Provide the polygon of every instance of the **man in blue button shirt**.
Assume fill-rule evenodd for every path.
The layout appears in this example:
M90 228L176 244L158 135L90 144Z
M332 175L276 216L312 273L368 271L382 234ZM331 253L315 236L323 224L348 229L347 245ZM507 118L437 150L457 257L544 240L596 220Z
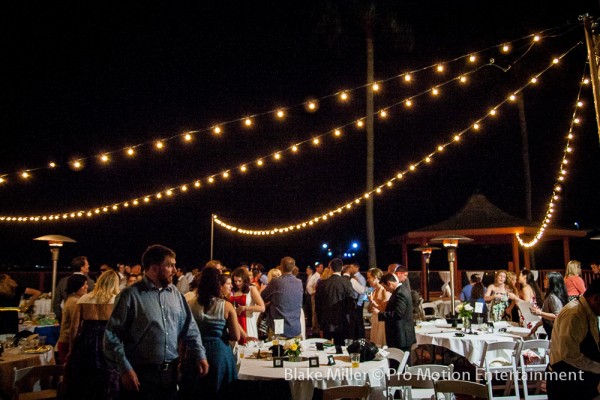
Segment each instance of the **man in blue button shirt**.
M186 357L193 357L197 362L199 376L206 376L209 367L198 327L182 294L171 282L176 268L175 253L169 248L159 245L152 245L141 256L145 274L142 280L123 290L116 299L113 312L108 322L104 338L104 352L107 362L115 366L121 374L122 397L129 399L150 399L173 400L177 399L177 380L179 359L178 342L184 342L186 349Z

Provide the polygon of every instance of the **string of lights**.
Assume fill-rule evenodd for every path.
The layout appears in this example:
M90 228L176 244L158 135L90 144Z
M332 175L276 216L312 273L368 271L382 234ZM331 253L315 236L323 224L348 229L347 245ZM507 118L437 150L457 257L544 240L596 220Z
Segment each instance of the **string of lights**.
M103 165L107 165L116 161L119 155L123 155L127 158L133 158L145 147L153 147L155 151L162 152L166 150L170 143L177 140L187 144L193 143L195 135L203 133L210 133L216 136L221 136L228 127L236 125L245 128L249 128L256 124L259 117L274 117L277 121L284 122L286 115L293 110L301 107L310 113L318 111L320 102L330 98L337 98L342 104L350 101L354 93L366 88L369 84L362 85L328 94L315 99L295 104L289 107L278 108L234 119L202 129L191 130L162 139L143 142L133 145L103 152L92 156L84 157L79 157L68 162L70 168L77 171L82 169L94 160ZM392 81L401 81L408 83L414 81L416 74L429 70L433 70L438 73L444 72L447 66L464 60L471 64L476 63L486 51L499 48L502 53L507 53L524 41L526 50L518 59L512 62L511 67L527 54L533 45L539 42L546 37L558 37L563 27L556 27L545 30L538 34L529 35L507 42L494 45L478 51L462 55L453 59L434 64L390 77L376 81L372 88L374 92L379 92L383 84ZM42 170L59 170L61 165L56 161L51 161L46 165L33 168L26 168L10 173L0 174L0 186L7 184L11 176L18 177L16 181L21 180L31 182L35 172ZM468 76L474 74L478 69L459 75L455 78L433 86L428 90L403 100L406 107L411 107L415 98L425 93L431 93L434 97L440 94L441 88L457 80L463 83L467 82ZM397 105L397 103L387 107L380 108L378 113L381 118L386 118L389 109ZM356 123L360 128L365 122L360 119ZM493 64L493 61L478 67L482 68Z
M257 230L245 228L228 223L214 214L213 221L219 226L229 231L244 235L267 236L282 234L311 227L318 223L322 223L353 209L375 194L382 194L384 189L391 189L396 181L403 179L406 174L416 171L421 164L428 165L432 162L435 155L440 153L451 144L459 142L462 136L470 131L478 131L481 127L480 123L488 117L497 115L500 107L510 102L514 102L522 91L529 86L537 83L542 75L554 65L558 64L560 60L574 48L573 47L561 56L554 59L548 67L533 77L523 86L512 93L507 98L497 105L485 116L477 120L477 122L455 135L450 141L438 146L436 150L430 153L419 161L410 165L405 169L372 190L343 204L337 206L317 216L289 225ZM576 102L576 106L567 140L557 179L560 182L564 181L568 162L568 156L572 151L571 142L574 138L573 127L581 122L576 113L577 109L583 107L583 103L580 98L583 85L589 85L589 79L582 79ZM562 190L561 184L556 184L548 208L545 218L538 232L532 241L526 242L516 233L520 245L527 247L533 247L543 235L545 229L550 223L555 210L555 204L559 199L558 193Z
M416 163L409 165L405 171L400 172L373 190L345 204L339 206L319 216L285 227L257 231L239 228L225 223L217 217L218 224L234 231L247 234L267 234L282 233L312 225L318 222L325 221L339 213L352 208L356 204L360 204L362 200L368 198L374 194L380 194L385 189L393 186L394 182L402 179L405 174L416 171L421 164L430 164L436 154L443 152L445 148L451 144L459 141L464 134L470 131L479 131L484 119L497 115L498 109L506 103L515 101L518 94L527 87L536 83L541 76L554 65L555 65L581 43L578 43L558 57L554 58L549 65L540 72L536 73L528 82L513 92L505 99L492 108L488 113L478 119L472 125L453 135L452 139L443 144ZM191 188L199 188L204 186L199 179L155 194L142 196L118 203L96 207L91 209L56 213L52 213L45 215L0 216L0 222L23 222L60 221L85 217L91 217L128 208L150 203L157 200L174 196L176 192L185 193ZM230 170L219 174L225 179L230 178ZM208 183L214 183L216 174L208 178ZM293 153L299 148L295 145L290 148ZM318 146L320 142L313 139L312 143ZM260 167L262 159L259 159L256 164ZM277 160L278 152L272 155ZM334 135L342 131L334 130ZM239 168L243 171L244 164Z
M549 202L548 202L544 218L538 230L531 240L527 241L523 239L519 233L515 234L518 241L521 246L527 248L534 247L544 235L546 229L550 226L553 219L556 214L556 206L559 202L561 198L560 194L563 190L563 183L567 174L567 169L573 150L572 142L575 138L576 134L574 128L580 125L581 120L578 116L579 109L583 107L584 103L580 100L582 92L583 85L580 85L575 105L569 127L569 131L565 137L565 145L561 161L559 164L558 171ZM581 82L586 85L589 84L589 80L585 76L585 70Z

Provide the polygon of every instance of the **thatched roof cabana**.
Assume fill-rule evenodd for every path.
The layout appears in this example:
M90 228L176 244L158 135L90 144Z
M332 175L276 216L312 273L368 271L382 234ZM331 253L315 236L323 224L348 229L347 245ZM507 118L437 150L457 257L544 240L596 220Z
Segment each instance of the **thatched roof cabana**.
M532 222L509 215L494 205L482 194L472 195L461 210L446 220L396 237L390 240L390 243L401 245L404 265L408 266L408 249L409 245L422 246L428 244L432 238L449 234L466 236L474 240L469 245L512 244L512 261L509 265L509 269L515 272L520 272L520 247L516 236L517 232L523 237L533 237L537 232L540 224ZM541 241L562 240L565 266L570 259L569 240L572 237L582 237L586 236L587 231L549 227L545 231ZM530 256L528 248L522 248L524 265L524 269L530 269ZM424 275L426 271L425 260L421 261L421 268ZM422 279L422 293L426 293L428 289Z

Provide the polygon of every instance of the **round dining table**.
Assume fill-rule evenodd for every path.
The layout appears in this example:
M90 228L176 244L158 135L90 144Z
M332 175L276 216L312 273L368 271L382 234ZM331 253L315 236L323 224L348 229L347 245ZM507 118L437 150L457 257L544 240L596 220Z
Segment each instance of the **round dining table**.
M492 332L487 332L487 325L481 327L481 330L477 324L472 325L474 333L461 335L461 325L459 324L458 328L453 328L443 320L439 320L432 322L423 322L415 328L416 333L417 345L431 345L440 346L453 352L465 358L474 366L479 366L483 353L485 342L512 341L522 340L529 333L529 329L525 328L509 326L504 327L505 331L500 331L498 327Z
M388 360L384 358L360 363L358 367L353 368L348 354L343 347L343 354L335 354L335 348L331 347L321 351L307 350L302 353L302 361L295 362L283 361L283 367L275 368L271 357L257 359L258 349L254 350L253 354L246 354L244 358L239 358L239 365L238 378L242 380L268 380L283 379L289 383L293 400L311 399L315 388L325 389L331 387L346 385L354 385L361 386L368 382L371 388L369 399L374 400L385 399L386 376L388 369ZM308 357L319 357L319 367L309 366ZM330 355L335 361L335 365L327 365ZM268 348L261 348L261 353L268 354Z

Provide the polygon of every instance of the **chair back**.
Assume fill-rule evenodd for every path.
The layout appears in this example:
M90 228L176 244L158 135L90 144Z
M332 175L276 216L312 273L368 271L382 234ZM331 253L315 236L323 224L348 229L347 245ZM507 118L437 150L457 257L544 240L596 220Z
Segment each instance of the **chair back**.
M432 302L425 302L421 304L421 309L424 316L426 320L428 320L437 319L438 317L443 318L443 316L438 316L438 308L436 304Z
M522 341L517 341L485 342L484 348L480 365L485 374L483 378L486 382L490 399L503 399L520 400L519 391L519 383L517 371L518 355L520 352ZM503 381L497 379L499 373L508 378L503 385L499 382ZM503 393L499 395L494 394L494 389L503 388ZM511 394L513 388L514 386L514 394Z
M480 365L483 368L487 370L496 369L507 369L503 367L517 366L517 360L520 347L522 341L500 341L498 342L485 342ZM502 359L507 361L506 365L492 365L496 360L496 364L501 364Z
M406 372L400 374L390 375L386 378L387 390L387 399L392 400L395 398L395 392L399 389L402 399L411 400L414 398L430 398L434 393L434 381L431 377L426 375L423 376Z
M403 373L405 369L407 363L410 356L410 351L404 351L400 349L396 348L388 348L387 350L389 353L388 358L388 362L393 359L399 366L392 365L396 363L390 363L389 367L395 369L394 373Z
M354 399L366 400L369 395L370 387L368 383L363 386L340 386L323 389L323 395L322 399L325 400Z
M548 398L546 394L541 391L542 383L546 374L544 374L549 362L549 355L550 341L546 340L529 340L522 343L519 353L519 369L522 381L523 396L525 400L544 400Z
M434 383L435 395L437 399L440 394L453 394L473 396L477 399L490 399L491 397L489 389L486 385L464 380L439 380Z
M13 388L13 400L24 398L31 399L52 399L59 398L61 394L60 391L62 382L65 372L65 365L42 365L40 366L27 367L21 369L13 368L14 375Z

